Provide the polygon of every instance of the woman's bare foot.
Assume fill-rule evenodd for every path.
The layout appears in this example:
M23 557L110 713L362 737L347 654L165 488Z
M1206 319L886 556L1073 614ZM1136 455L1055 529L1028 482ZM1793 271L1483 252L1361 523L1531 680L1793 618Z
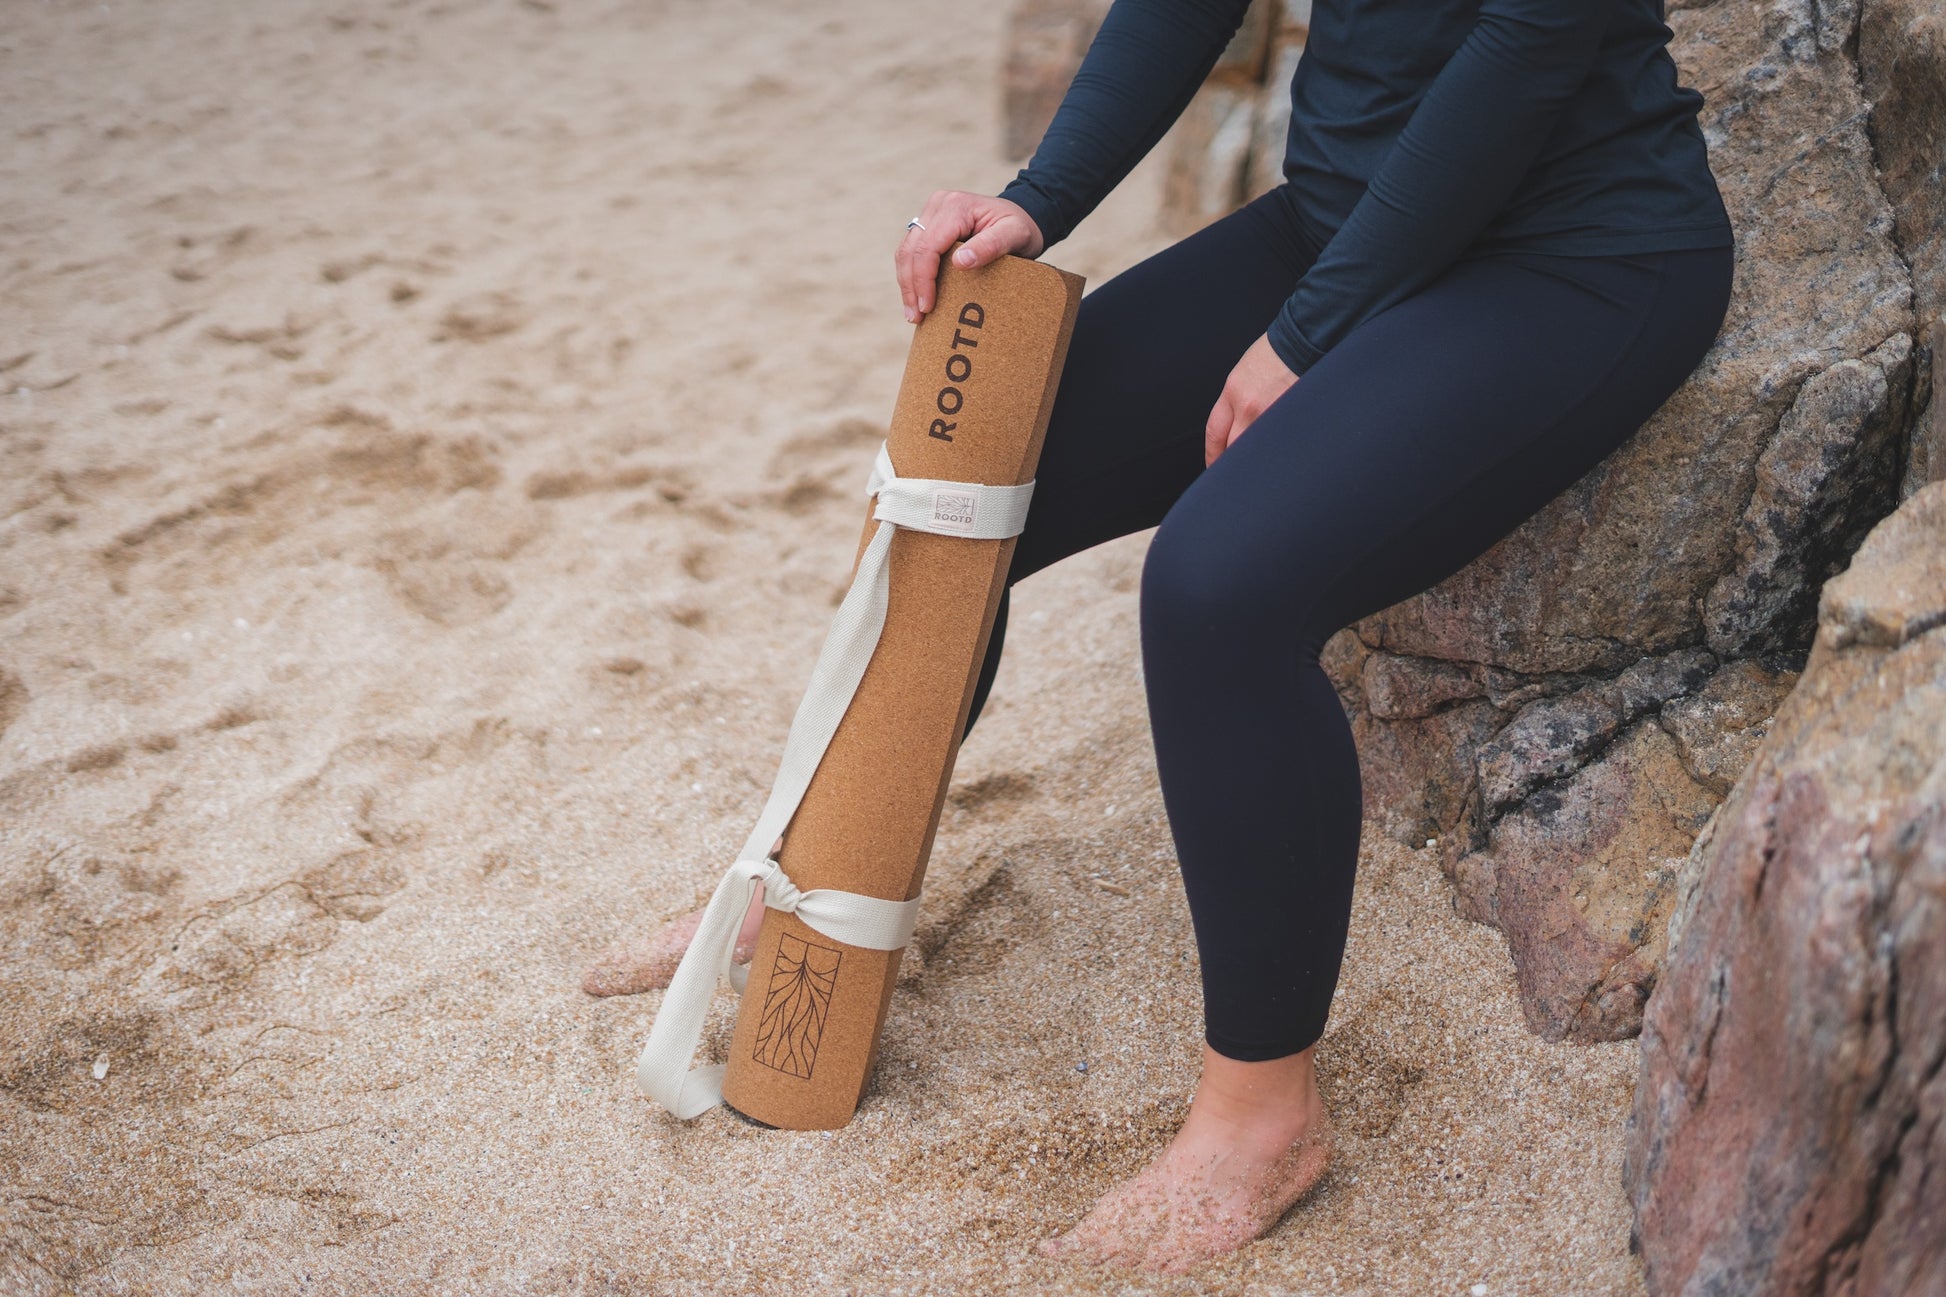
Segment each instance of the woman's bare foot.
M1313 1048L1283 1059L1248 1064L1229 1059L1205 1047L1204 1075L1185 1122L1168 1148L1141 1173L1105 1195L1085 1218L1066 1233L1040 1244L1043 1254L1097 1264L1112 1264L1179 1273L1236 1249L1267 1232L1324 1173L1332 1155L1332 1134L1312 1068Z
M701 921L703 912L700 908L681 916L649 935L624 937L609 947L584 973L582 988L590 996L628 995L668 986ZM759 885L745 914L733 956L735 963L748 963L753 956L764 909L763 888Z

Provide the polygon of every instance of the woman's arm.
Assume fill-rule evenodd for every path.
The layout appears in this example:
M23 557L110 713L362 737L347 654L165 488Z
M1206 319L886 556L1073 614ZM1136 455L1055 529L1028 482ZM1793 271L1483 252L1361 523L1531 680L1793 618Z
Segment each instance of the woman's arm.
M940 256L956 241L966 241L954 257L960 266L981 266L1010 251L1032 258L1073 229L1161 138L1187 105L1241 23L1250 0L1115 0L1030 163L998 197L951 190L934 192L893 255L907 321L915 322L932 309Z
M1614 0L1484 0L1475 27L1433 81L1365 192L1267 330L1268 343L1293 374L1301 374L1361 321L1423 287L1452 261L1499 212L1539 152L1557 116L1587 76L1615 5Z
M1182 113L1241 24L1250 0L1114 0L1030 162L1000 194L1028 212L1049 246L1067 236L1148 153Z

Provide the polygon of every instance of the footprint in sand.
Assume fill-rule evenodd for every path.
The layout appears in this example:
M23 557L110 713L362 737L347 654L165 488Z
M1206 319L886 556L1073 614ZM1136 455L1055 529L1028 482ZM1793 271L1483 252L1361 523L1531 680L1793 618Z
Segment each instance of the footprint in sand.
M681 570L694 581L705 583L713 581L718 574L717 550L715 546L707 544L692 544L683 551L680 561Z
M369 922L383 912L388 899L405 885L405 871L378 849L360 849L346 853L254 896L220 902L184 923L150 974L173 1003L207 1003L219 992L238 989L269 963L317 954L339 936L340 921Z
M1342 1129L1371 1139L1386 1136L1404 1113L1411 1088L1425 1078L1423 1069L1400 1055L1384 1034L1385 1023L1410 1020L1405 1010L1392 998L1383 994L1333 1031L1320 1046L1320 1075L1327 1105Z
M512 503L498 497L477 496L455 497L424 512L417 525L388 532L378 540L380 552L374 563L398 597L418 614L441 626L461 626L489 618L513 600L515 590L507 575L509 563L541 532L542 521L532 506Z
M367 848L347 852L300 876L297 881L313 902L335 918L369 922L383 912L388 898L406 884L405 870L379 850Z
M637 491L652 486L656 497L668 504L681 504L693 493L693 483L679 470L663 466L627 465L596 471L579 469L536 473L527 480L525 492L529 500L546 501L572 499L600 493Z
M511 293L494 290L469 295L452 302L441 315L433 337L434 341L482 342L514 332L527 322L527 311L518 298Z
M1036 789L1036 779L1029 773L1005 771L985 775L968 782L955 785L949 793L949 802L960 811L976 814L986 809L1014 804L1029 798Z
M381 557L375 564L399 598L416 613L440 626L455 627L482 621L503 609L513 598L513 588L505 576L491 566L476 561L448 558L439 544L428 558Z
M885 439L887 429L883 424L859 418L844 418L824 428L787 439L775 451L766 467L766 474L775 480L807 475L821 477L833 472L849 472L857 475L861 487L877 445Z
M0 887L0 913L9 913L8 926L19 957L34 964L72 970L92 965L114 950L128 950L136 928L165 918L174 910L170 900L182 877L176 869L156 865L143 856L100 851L78 843L43 840L18 843L20 863L6 887Z
M4 733L24 712L31 700L31 696L24 682L16 674L0 666L0 735Z
M182 282L199 282L234 262L248 250L255 236L253 227L246 225L203 235L182 235L176 239L176 253L170 265L170 276Z
M766 493L763 497L764 504L798 518L813 512L830 503L843 499L844 495L828 477L800 474L788 486Z
M108 769L120 764L126 754L126 747L119 743L108 743L85 748L69 756L65 768L72 773L83 773Z
M944 901L943 914L922 925L913 942L927 969L946 979L965 973L991 970L1009 952L1036 939L1046 927L1038 901L1021 888L1016 879L1017 851L993 853L974 865L976 881L956 899L935 887L935 901Z
M418 500L492 488L501 474L486 444L474 438L446 439L396 432L384 415L338 404L310 423L328 434L327 444L295 447L280 463L250 478L220 484L126 529L97 552L116 593L127 593L136 567L161 564L164 574L147 580L166 589L209 586L223 574L225 564L259 562L264 547L288 540L310 519L402 495ZM514 533L527 538L533 532L516 528Z
M338 923L299 883L287 882L251 898L230 898L184 924L161 959L150 969L150 977L167 1000L180 1007L211 1002L220 992L239 988L269 962L315 954L330 945L337 935Z

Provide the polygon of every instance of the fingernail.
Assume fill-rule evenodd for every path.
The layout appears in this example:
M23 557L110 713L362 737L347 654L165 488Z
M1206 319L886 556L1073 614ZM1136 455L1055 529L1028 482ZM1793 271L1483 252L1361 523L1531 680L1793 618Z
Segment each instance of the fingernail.
M972 266L974 259L974 255L970 249L962 247L955 255L955 261L962 266Z
M918 318L917 314L912 308L907 307L904 312L905 318L908 323L916 323Z

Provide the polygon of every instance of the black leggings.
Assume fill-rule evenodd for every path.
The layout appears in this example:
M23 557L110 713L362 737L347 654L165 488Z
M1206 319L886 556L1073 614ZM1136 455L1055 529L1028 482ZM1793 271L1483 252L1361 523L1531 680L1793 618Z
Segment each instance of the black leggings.
M1322 645L1338 629L1438 583L1495 543L1601 461L1678 388L1712 343L1729 301L1732 249L1568 257L1520 252L1465 257L1423 290L1357 326L1205 470L1202 430L1230 370L1266 327L1318 251L1301 229L1285 186L1107 281L1084 298L1050 423L1029 518L1012 560L1009 585L1085 548L1159 524L1141 576L1140 615L1144 677L1159 776L1200 951L1207 1043L1228 1058L1259 1061L1296 1054L1321 1038L1343 958L1363 816L1358 760L1346 714L1318 659ZM1004 599L973 704L977 718L1003 650Z

